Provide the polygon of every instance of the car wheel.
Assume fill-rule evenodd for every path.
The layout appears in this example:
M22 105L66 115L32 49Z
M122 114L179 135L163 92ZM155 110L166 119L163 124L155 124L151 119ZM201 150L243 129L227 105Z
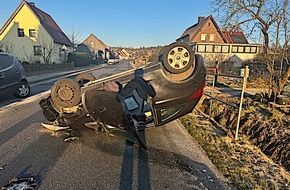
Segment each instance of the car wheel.
M81 101L81 93L79 84L75 81L71 79L67 78L63 79L61 79L55 82L52 87L51 90L51 96L52 102L55 108L59 111L61 111L61 108L67 108L75 106Z
M75 81L76 81L80 84L84 84L92 81L96 79L95 76L91 75L93 74L85 73L80 73L82 74L78 74L75 79Z
M28 84L24 82L22 82L20 88L19 86L15 94L16 97L23 98L27 97L30 93L30 88Z
M194 67L195 59L194 53L192 48L187 44L184 42L175 42L165 47L165 48L162 53L162 56L158 56L162 59L159 61L161 61L165 69L171 73L176 74L182 73L188 70L189 68Z

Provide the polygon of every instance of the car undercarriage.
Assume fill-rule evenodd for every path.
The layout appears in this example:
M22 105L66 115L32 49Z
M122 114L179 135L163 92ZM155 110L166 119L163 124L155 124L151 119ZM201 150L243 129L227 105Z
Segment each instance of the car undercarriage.
M146 149L146 145L140 141L137 131L142 130L151 126L160 126L178 118L192 111L197 104L202 95L205 84L206 71L203 59L200 55L195 54L192 49L188 44L181 42L175 42L161 49L159 56L159 60L136 69L131 70L104 78L97 79L92 75L88 73L79 74L74 80L67 78L61 79L55 82L51 88L51 94L40 101L40 105L43 111L44 116L50 122L43 124L45 127L54 130L71 129L79 129L84 126L92 128L98 131L108 131L110 126L123 130L131 131L142 146Z

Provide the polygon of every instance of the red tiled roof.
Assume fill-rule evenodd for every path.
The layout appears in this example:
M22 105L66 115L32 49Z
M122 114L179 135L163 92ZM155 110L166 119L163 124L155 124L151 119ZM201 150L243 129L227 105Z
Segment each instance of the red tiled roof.
M248 40L247 39L242 31L238 31L230 32L226 30L224 30L223 33L226 38L228 42L229 43L244 44L249 44Z

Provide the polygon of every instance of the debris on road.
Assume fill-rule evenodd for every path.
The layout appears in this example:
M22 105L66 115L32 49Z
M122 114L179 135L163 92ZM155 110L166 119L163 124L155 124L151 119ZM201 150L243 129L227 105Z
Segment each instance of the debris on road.
M33 177L28 177L30 178L14 178L10 180L9 181L8 183L1 188L1 190L12 190L35 190L37 186L37 184Z
M68 142L78 140L81 138L75 136L71 136L63 139L65 140L63 141Z
M7 164L0 166L0 170L4 170L4 169L6 165Z

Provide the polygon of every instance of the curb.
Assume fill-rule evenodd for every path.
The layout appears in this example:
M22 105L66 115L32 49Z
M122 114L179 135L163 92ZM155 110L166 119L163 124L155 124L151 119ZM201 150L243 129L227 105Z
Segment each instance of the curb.
M64 71L60 71L55 73L56 72L51 72L51 75L49 76L34 80L32 78L34 77L41 76L41 74L35 75L33 75L25 78L27 79L29 84L33 84L41 82L47 80L60 77L63 76L70 75L76 73L87 71L87 72L89 71L96 70L100 69L104 67L103 65L98 65L100 66L96 66L85 68L79 69L67 71L68 72Z

